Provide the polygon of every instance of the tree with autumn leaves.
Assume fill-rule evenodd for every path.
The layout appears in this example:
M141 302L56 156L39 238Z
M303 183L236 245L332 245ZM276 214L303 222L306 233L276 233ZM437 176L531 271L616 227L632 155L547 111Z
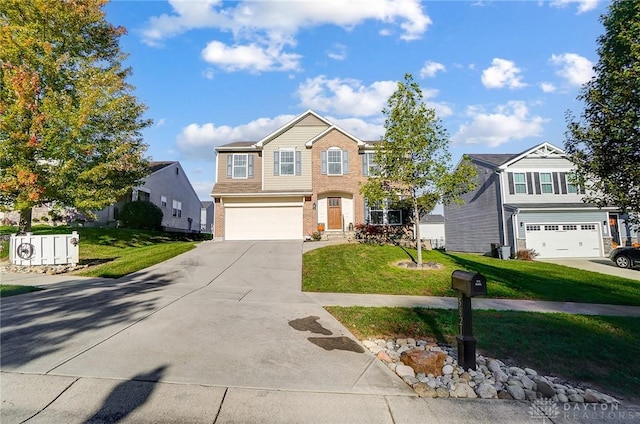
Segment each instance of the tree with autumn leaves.
M102 9L108 0L71 0L61 1L39 0L1 0L0 5L0 208L21 211L20 231L30 230L31 207L51 202L89 212L113 203L146 176L148 168L141 131L152 122L142 117L147 108L132 95L134 87L125 81L132 71L121 64L126 57L120 50L119 39L126 30L107 23Z

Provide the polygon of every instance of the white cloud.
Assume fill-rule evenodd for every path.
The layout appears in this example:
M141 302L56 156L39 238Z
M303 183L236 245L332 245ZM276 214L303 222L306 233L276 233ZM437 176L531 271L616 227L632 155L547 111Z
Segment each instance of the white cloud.
M349 29L369 20L380 22L392 28L400 28L400 39L411 40L420 38L432 21L424 12L420 0L370 0L365 2L356 0L290 1L244 1L233 3L216 0L168 0L173 9L172 13L150 18L145 28L141 31L143 42L157 46L167 39L190 30L208 28L231 33L234 39L233 46L226 45L218 40L211 40L202 55L211 63L218 64L226 70L274 70L287 71L299 68L299 55L283 52L284 46L295 46L295 35L302 29L325 25L334 25ZM233 59L223 60L222 53L230 53ZM252 52L259 56L253 61L246 57ZM340 52L332 54L341 56Z
M427 61L423 67L420 71L420 78L431 77L435 77L436 73L442 70L442 72L446 71L446 67L442 64L437 62L431 61Z
M332 59L339 61L345 60L347 56L346 50L346 46L345 45L340 43L336 43L332 48L332 50L327 53L327 56Z
M550 7L562 8L572 4L577 4L578 6L577 14L584 13L596 9L601 0L554 0L550 2Z
M517 67L513 61L499 58L494 58L492 61L492 66L484 70L481 78L483 85L487 88L500 88L507 87L512 89L525 87L527 85L522 82L521 70Z
M211 174L211 181L206 181L196 180L198 181L190 180L191 184L194 189L200 200L208 201L212 201L211 195L212 189L214 184L213 167L210 172Z
M302 106L323 113L336 113L340 115L355 116L371 116L380 114L388 99L398 86L396 81L381 81L375 82L368 86L363 85L361 81L353 79L328 79L323 75L308 79L299 86L296 93Z
M542 82L540 85L541 90L546 93L551 93L556 91L556 88L554 84L547 82Z
M355 118L339 119L340 118L326 117L332 122L344 130L364 141L374 141L379 140L384 132L384 127L381 121L382 120L366 121L362 119Z
M194 160L203 159L214 159L214 147L236 141L257 141L267 135L289 122L295 117L292 115L281 115L274 118L260 118L245 124L234 127L228 126L217 126L213 123L198 124L194 123L184 127L177 137L176 144L178 149L183 157Z
M547 120L539 116L530 116L528 109L524 102L518 101L511 101L504 105L499 106L492 112L487 112L481 107L476 106L468 108L467 115L471 118L470 122L460 126L458 131L452 138L452 142L466 144L485 144L493 148L509 141L531 137L540 136L543 131L543 124Z
M383 108L385 108L389 98L397 89L398 81L377 81L368 86L363 85L361 81L353 79L328 79L323 75L309 79L300 84L296 93L300 100L300 105L305 108L314 110L320 113L333 113L343 116L364 117L381 116ZM423 98L427 106L435 109L438 117L445 117L453 114L451 107L445 103L433 101L440 91L436 89L423 89Z
M553 54L550 60L552 64L560 67L556 74L567 80L570 85L575 86L580 86L589 81L594 76L593 63L586 58L574 53L566 53L558 55Z
M282 71L299 70L299 60L301 56L296 54L286 53L281 50L282 46L260 46L255 44L228 46L218 41L211 41L202 52L202 56L205 61L218 66L226 71L231 71L246 70L254 72L272 71L276 70Z
M156 123L155 127L161 127L166 124L166 119L164 118L160 118Z

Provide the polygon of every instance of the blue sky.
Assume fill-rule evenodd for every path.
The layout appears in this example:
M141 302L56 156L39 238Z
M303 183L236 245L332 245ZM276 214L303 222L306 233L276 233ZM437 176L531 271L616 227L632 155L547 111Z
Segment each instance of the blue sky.
M179 160L201 199L207 201L215 180L215 146L235 141L256 141L310 108L363 140L378 140L384 131L382 110L405 73L411 73L422 88L427 104L435 109L448 132L453 166L464 153L519 153L545 140L562 148L566 129L565 112L570 109L579 114L582 106L576 99L580 86L592 76L592 66L598 61L596 40L603 30L599 20L609 3L598 0L507 1L329 0L227 1L203 0L135 1L113 0L105 9L109 23L125 27L129 33L121 39L121 49L130 55L125 63L134 71L129 81L136 87L135 93L148 107L147 115L155 123L143 132L152 160Z

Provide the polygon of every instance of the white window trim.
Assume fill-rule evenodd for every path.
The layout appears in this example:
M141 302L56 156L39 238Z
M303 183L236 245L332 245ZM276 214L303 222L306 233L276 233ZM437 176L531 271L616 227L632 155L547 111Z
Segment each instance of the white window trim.
M233 154L232 155L232 179L248 179L249 169L249 161L248 157L249 155L245 153L235 153ZM237 166L236 163L235 158L237 157L241 157L242 155L245 159L245 163L244 166ZM245 172L245 176L244 177L240 176L236 176L236 169L242 169L240 168L244 168Z
M553 181L553 174L550 172L539 172L540 184L540 188L541 194L554 194ZM548 175L549 177L549 181L547 182L543 182L543 175ZM551 189L547 192L545 192L544 189L545 186L549 187Z
M366 161L367 165L367 176L372 177L377 177L379 172L379 167L375 161L375 152L365 152L365 155L367 155ZM374 173L372 173L372 170L374 170Z
M344 175L343 164L343 153L342 149L334 147L327 149L327 175L334 176ZM336 162L331 162L330 159L330 153L332 153L333 152L338 152L339 154L339 161L337 162L340 168L340 172L338 173L334 173L330 172L331 168L330 164L336 164Z
M182 212L182 203L181 201L173 200L172 203L172 216L174 217L181 218Z
M525 172L514 172L513 174L514 186L514 193L517 194L528 194L527 189L527 176ZM518 182L516 181L516 177L517 175L521 175L525 178L523 182ZM519 192L517 188L520 185L524 187L524 191L523 192Z
M160 203L161 201L161 207L166 208L167 206L167 197L165 196L161 196Z
M283 148L279 150L279 176L296 176L296 150L293 148ZM283 173L283 166L284 164L282 152L292 153L292 162L286 162L287 166L288 164L292 165L292 173Z

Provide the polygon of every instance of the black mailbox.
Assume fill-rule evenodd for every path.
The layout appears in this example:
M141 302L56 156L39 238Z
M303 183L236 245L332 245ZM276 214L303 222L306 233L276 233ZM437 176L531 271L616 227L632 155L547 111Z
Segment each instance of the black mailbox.
M482 296L487 294L486 278L482 275L478 273L469 272L467 271L457 270L452 273L451 280L451 287L454 289L459 291L467 297Z

